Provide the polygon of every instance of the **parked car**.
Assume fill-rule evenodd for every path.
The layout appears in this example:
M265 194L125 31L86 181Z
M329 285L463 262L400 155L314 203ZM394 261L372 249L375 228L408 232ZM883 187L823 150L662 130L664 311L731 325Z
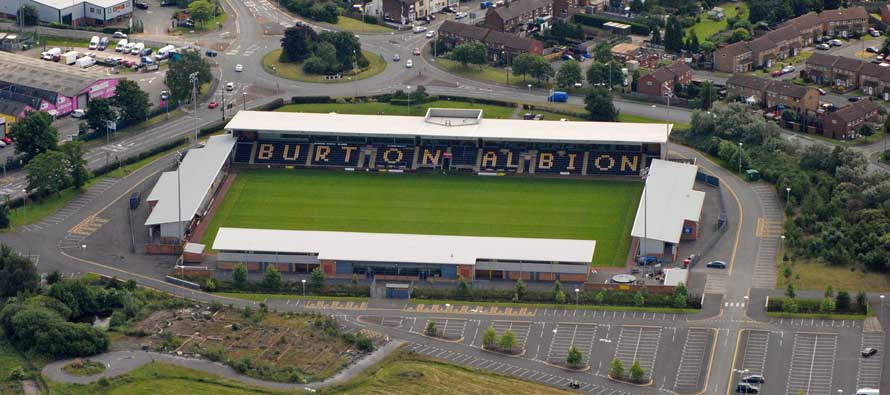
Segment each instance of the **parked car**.
M142 1L136 1L134 4L137 8L141 9L146 10L150 7L149 6L146 2Z
M4 136L0 141L2 141L8 145L9 145L15 142L14 141L11 137L7 136Z
M817 90L821 96L822 94L823 96L827 94L827 92L823 89L821 88L817 88Z
M423 26L416 26L413 28L413 32L416 33L422 33L428 30L427 29L427 28Z
M743 377L741 381L744 383L755 384L760 384L765 383L765 379L764 376L760 375L750 375Z
M392 61L395 62L401 61L400 60L400 56L399 54L395 54L394 56L393 54Z
M828 50L830 49L830 45L823 43L816 45L816 47L814 48L821 50Z
M877 48L875 47L870 47L866 48L866 51L870 53L877 53L879 52Z
M752 385L748 383L739 383L737 386L736 391L737 393L754 394L758 394L761 392L760 391L759 387Z
M421 55L421 51L420 48L415 48L413 52L413 55L417 56Z
M219 105L219 103L215 101L211 101L213 102L208 103L208 108L210 109L214 109L218 107Z
M771 73L772 78L773 77L778 77L784 74L783 70L776 70Z
M832 46L842 46L843 44L843 42L837 39L833 39L827 42Z
M75 109L71 114L72 117L77 118L82 118L86 116L85 110L81 109Z
M99 51L103 51L108 47L109 43L109 38L107 37L102 37L99 42L99 44L97 48Z
M878 350L874 348L869 347L864 349L861 351L862 357L866 357L866 358L874 355L877 354Z
M851 102L858 102L860 99L860 97L854 96L850 96L849 98L848 96L848 101Z
M412 68L413 66L413 61L410 59L409 58L406 62L405 67L408 68Z
M236 64L235 68L235 72L242 72L243 70L243 65L241 64Z
M207 50L205 53L206 56L209 57L216 57L218 53L212 50Z
M465 12L459 12L455 14L455 19L462 19L467 17L469 15Z
M160 93L160 99L163 100L167 100L169 97L169 92L166 90L162 90Z
M790 73L795 71L795 67L793 65L789 65L782 68L783 73Z
M709 268L726 269L727 265L724 261L720 261L718 260L716 261L712 261L707 263L706 267Z
M118 39L123 39L128 38L128 35L122 32L118 31L117 31L115 32L114 32L112 37Z

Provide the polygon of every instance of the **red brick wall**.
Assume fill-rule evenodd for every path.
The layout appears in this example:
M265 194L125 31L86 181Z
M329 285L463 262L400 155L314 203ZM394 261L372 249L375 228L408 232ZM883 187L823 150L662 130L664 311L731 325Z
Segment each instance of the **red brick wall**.
M512 280L517 280L521 278L524 280L530 280L530 273L526 272L509 272L509 279Z
M697 222L686 220L684 222L684 228L688 227L693 229L691 234L682 233L681 240L696 240L698 236L698 229Z
M585 274L569 274L563 273L559 275L560 280L566 282L583 282L587 281L587 275Z
M641 77L638 83L637 88L638 93L644 94L652 96L662 96L662 83L650 75L646 75Z
M289 264L285 263L278 263L274 264L270 264L274 266L275 266L276 270L283 273L291 271L290 266Z
M240 264L236 262L217 262L217 269L220 270L232 270Z
M542 281L554 281L555 279L554 275L551 273L545 273L541 272L543 273L539 273L539 279Z
M459 276L464 278L465 280L470 281L474 280L474 276L475 272L474 267L470 265L458 265L457 270Z
M322 260L321 262L321 266L323 271L325 275L331 276L336 274L336 262L332 260Z

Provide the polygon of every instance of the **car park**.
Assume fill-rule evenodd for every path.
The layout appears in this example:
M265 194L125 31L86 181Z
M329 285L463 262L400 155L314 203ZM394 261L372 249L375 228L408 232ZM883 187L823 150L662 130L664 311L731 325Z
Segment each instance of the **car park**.
M242 72L243 70L243 65L241 64L236 64L235 68L235 72Z
M99 44L97 48L100 51L104 51L108 46L110 41L108 37L102 37L99 42Z
M227 91L233 91L234 89L234 83L232 82L228 82L225 87Z
M874 355L877 354L878 350L874 348L868 347L866 348L861 351L862 357L866 357L866 358Z
M99 43L101 39L97 36L92 36L89 43L88 47L88 49L93 50L99 49L98 48Z
M410 58L409 60L407 60L405 65L407 69L408 68L412 68L413 66L413 62Z
M401 61L400 60L400 56L399 54L395 54L394 56L393 54L392 61L395 62Z
M723 261L715 260L717 261L712 261L707 263L706 267L709 268L726 269L727 264Z

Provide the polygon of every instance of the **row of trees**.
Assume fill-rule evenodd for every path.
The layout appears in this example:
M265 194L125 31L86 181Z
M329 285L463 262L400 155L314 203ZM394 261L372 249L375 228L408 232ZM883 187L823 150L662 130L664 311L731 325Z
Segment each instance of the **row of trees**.
M518 344L517 336L510 330L505 330L501 336L498 336L494 327L489 326L483 334L482 343L484 349L511 353L519 352L522 350L514 350Z
M612 378L620 380L629 380L634 383L643 383L646 373L637 360L634 360L629 372L629 377L627 377L622 361L616 357L612 362L609 372L609 374Z
M315 20L330 23L337 23L340 13L340 9L335 3L328 1L300 0L286 0L284 3L287 9L300 15Z
M11 135L17 141L16 150L27 164L27 190L42 196L58 193L69 186L73 186L79 189L83 187L90 177L84 158L85 150L83 143L79 141L72 141L58 146L58 132L52 125L52 117L45 112L29 112L11 127Z
M289 63L302 63L304 72L312 74L336 74L357 68L368 68L369 62L362 53L360 42L356 36L348 32L332 32L328 31L318 34L310 26L303 24L298 24L285 30L284 36L281 40L282 52L279 61Z
M93 99L88 103L85 119L89 127L96 132L108 131L108 123L113 122L118 128L136 124L147 119L151 106L148 94L141 89L135 81L127 80L121 80L115 89L115 95L108 99L99 98Z
M840 291L835 295L833 287L829 285L826 286L822 300L798 299L797 291L793 281L790 281L790 275L785 275L789 282L785 291L786 298L771 298L766 311L778 311L790 313L852 314L860 314L865 315L868 311L868 301L866 293L862 291L857 293L855 303L852 303L850 294L846 291ZM790 271L790 267L786 267L786 274Z

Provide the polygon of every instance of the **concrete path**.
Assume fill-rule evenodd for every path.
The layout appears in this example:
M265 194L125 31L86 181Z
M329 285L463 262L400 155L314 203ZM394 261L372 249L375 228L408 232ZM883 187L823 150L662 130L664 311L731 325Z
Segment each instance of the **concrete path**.
M86 359L103 363L106 367L105 371L99 374L90 376L82 376L72 375L64 371L63 367L72 361L71 359L53 362L45 366L41 372L44 377L60 383L89 384L97 381L102 377L114 377L128 373L146 364L156 362L172 364L200 371L254 386L283 390L290 390L308 387L317 388L348 381L370 366L378 362L402 345L405 341L390 341L390 342L325 381L308 385L303 384L285 383L257 379L243 375L227 365L202 359L183 357L153 352L139 351L123 351L111 352L87 358Z

